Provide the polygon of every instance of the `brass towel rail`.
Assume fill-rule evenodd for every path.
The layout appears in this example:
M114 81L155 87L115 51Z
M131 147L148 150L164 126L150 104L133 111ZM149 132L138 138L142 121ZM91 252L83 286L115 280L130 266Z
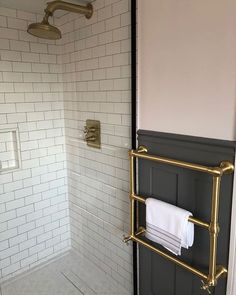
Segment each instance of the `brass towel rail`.
M149 154L147 149L145 146L141 146L136 150L132 150L129 152L130 162L130 195L131 207L130 211L131 225L130 235L124 238L124 242L133 241L144 246L172 262L176 264L198 276L202 279L202 288L210 293L210 288L216 286L219 278L227 274L227 270L224 266L218 265L216 260L217 256L217 244L219 229L218 217L219 213L219 201L221 177L225 174L233 173L234 169L234 165L227 161L222 161L218 167L210 167L201 165L158 156ZM154 161L160 163L197 171L210 174L213 178L212 185L211 208L210 223L205 222L194 217L189 217L189 221L209 231L210 239L210 246L209 265L208 274L165 252L157 248L140 238L145 233L145 229L141 226L135 233L135 206L136 202L145 203L146 197L135 194L135 177L134 172L135 158L137 158Z

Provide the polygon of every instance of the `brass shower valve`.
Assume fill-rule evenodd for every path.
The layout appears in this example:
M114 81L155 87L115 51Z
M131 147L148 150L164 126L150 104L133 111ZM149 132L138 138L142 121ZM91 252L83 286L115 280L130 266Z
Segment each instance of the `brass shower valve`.
M84 135L85 133L84 139L87 143L88 146L96 148L100 148L101 142L100 126L100 122L95 120L86 120L86 125L84 128Z

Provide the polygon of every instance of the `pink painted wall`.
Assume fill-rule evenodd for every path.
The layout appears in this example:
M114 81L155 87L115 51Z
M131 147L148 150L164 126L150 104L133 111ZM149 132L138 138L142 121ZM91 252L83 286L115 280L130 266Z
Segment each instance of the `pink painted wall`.
M232 0L177 0L138 0L138 70L139 128L150 130L230 140L236 140L236 105L235 92L236 70L236 2Z

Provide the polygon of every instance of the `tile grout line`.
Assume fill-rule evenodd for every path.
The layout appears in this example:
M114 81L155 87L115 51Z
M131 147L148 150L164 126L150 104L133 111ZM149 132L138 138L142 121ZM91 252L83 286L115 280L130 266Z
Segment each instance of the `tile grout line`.
M86 294L82 292L76 284L63 272L60 272L62 276L76 288L80 293L80 294L85 295L86 295Z

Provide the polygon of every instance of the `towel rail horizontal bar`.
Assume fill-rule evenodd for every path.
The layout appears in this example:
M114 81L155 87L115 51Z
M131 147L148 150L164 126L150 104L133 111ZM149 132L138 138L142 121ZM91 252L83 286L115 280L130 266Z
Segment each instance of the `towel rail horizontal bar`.
M175 263L175 264L184 268L196 275L200 277L202 279L206 280L208 279L208 275L191 266L184 262L166 253L151 245L142 240L135 236L134 236L130 238L132 239L132 240L138 243L155 252L161 256Z
M187 219L191 222L194 223L194 224L209 230L210 228L210 224L195 218L191 216ZM142 203L145 203L146 199L146 198L141 196L135 195L131 195L130 198Z
M139 238L139 236L143 234L145 231L145 229L141 228L136 232L137 233L133 236L129 236L124 239L125 242L132 240L133 241L144 246L149 249L170 261L175 263L176 265L180 266L196 275L202 279L207 281L208 279L208 274L205 273L182 261L177 258L174 257L153 246ZM227 273L227 269L220 265L218 265L216 274L216 278L218 279L222 276L226 275Z
M143 159L154 161L161 163L179 167L187 169L193 170L210 174L214 176L220 176L224 174L229 174L233 172L234 170L234 165L231 163L227 161L222 161L219 166L220 167L211 167L205 166L198 164L187 162L169 158L161 157L149 154L144 153L146 150L146 148L141 146L139 150L131 150L130 152L130 156L131 156Z

